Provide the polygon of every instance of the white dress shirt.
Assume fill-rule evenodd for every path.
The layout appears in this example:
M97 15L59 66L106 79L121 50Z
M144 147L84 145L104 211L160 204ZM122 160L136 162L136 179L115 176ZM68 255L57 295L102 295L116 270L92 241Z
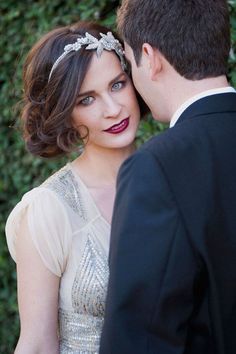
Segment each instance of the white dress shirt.
M196 101L202 98L212 95L226 93L236 93L236 90L232 87L228 86L230 87L226 87L204 91L199 94L192 97L183 103L177 110L172 117L170 123L170 128L174 126L179 118L186 109L192 104Z

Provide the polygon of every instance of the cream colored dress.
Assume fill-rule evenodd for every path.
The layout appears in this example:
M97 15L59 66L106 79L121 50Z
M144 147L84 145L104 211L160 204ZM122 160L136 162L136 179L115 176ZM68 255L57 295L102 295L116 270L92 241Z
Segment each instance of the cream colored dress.
M27 213L28 227L35 246L45 265L51 272L61 277L59 295L59 318L60 354L94 354L99 352L99 344L103 323L105 302L108 278L108 256L110 232L110 225L100 213L88 189L73 169L69 162L67 165L49 178L40 186L25 194L21 201L15 207L7 220L6 229L7 243L12 257L16 261L15 243L18 229L24 213Z

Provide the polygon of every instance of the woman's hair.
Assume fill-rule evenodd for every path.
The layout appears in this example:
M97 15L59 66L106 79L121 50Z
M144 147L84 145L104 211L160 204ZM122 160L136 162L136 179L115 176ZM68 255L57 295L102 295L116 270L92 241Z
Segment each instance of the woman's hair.
M74 107L83 81L87 72L92 58L94 54L94 50L85 50L86 46L82 46L78 51L72 51L67 54L54 69L49 80L49 76L53 65L58 58L64 52L64 47L68 44L75 43L79 36L84 37L86 32L99 39L100 39L100 32L107 33L110 29L94 23L79 22L71 26L62 27L51 31L42 37L33 47L26 58L23 69L23 74L24 90L22 116L23 126L23 133L27 148L32 154L44 157L54 157L72 151L84 137L80 137L79 132L74 128L71 116ZM147 109L140 96L137 97L140 102L141 113L146 113ZM113 32L114 37L120 40Z
M229 55L230 45L230 30L228 4L226 0L123 0L120 8L118 12L118 28L122 37L130 46L133 50L136 64L139 65L142 49L142 45L146 42L159 50L180 75L188 79L195 80L210 77L215 77L227 74L227 60Z

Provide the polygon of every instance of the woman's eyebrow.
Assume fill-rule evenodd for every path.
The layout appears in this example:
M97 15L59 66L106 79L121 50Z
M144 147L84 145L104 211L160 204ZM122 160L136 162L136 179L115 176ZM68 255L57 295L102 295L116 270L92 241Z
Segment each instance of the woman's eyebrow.
M109 86L115 82L123 76L126 75L123 71L119 74L113 79L109 82ZM90 91L83 92L78 95L78 98L82 96L86 96L94 94L96 92L93 90L88 90Z
M113 84L115 81L119 80L122 76L126 75L123 71L122 72L109 82L109 85Z
M93 90L89 90L91 91L87 91L79 94L77 97L78 98L82 96L86 96L94 94L96 92Z

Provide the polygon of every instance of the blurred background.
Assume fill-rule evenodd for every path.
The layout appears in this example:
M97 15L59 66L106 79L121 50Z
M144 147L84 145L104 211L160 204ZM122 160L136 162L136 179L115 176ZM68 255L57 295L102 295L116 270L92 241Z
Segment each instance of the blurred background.
M17 124L19 116L19 108L18 104L21 98L22 90L22 83L21 78L22 66L25 56L30 48L41 35L57 26L66 25L81 20L95 20L115 30L116 9L119 5L120 0L84 0L80 1L72 0L26 0L22 1L10 0L0 0L0 7L0 132L0 354L12 354L19 332L19 321L16 294L16 280L15 265L8 252L5 237L4 228L8 214L24 193L33 187L38 185L48 176L65 163L67 158L61 158L53 160L49 160L32 157L25 149ZM230 0L229 3L231 18L232 50L230 54L228 75L232 85L236 88L236 0ZM152 135L157 134L167 128L161 124L154 121L150 118L142 122L138 132L137 143L139 146Z

